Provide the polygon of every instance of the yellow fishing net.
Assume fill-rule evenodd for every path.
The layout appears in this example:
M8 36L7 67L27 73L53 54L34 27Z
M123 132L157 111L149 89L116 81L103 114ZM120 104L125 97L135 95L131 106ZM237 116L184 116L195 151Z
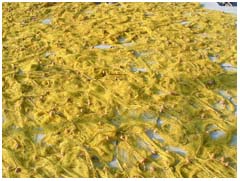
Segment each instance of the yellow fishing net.
M2 132L3 170L3 177L236 177L236 139L237 135L236 120L236 16L229 14L204 9L199 3L116 3L112 4L102 3L3 3L3 88L3 128Z

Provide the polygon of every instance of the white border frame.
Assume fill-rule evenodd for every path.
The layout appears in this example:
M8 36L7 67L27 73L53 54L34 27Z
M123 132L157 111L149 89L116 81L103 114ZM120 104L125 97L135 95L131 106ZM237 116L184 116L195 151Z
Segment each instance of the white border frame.
M126 1L122 0L111 1L107 0L84 0L86 1L78 0L58 0L60 1L54 0L33 0L29 1L23 0L2 0L0 7L1 14L0 19L1 21L2 22L2 2L55 2L237 2L236 0L219 0L213 1L201 0L195 1L197 0L170 0L166 1L160 0L130 0ZM186 179L197 180L201 179L202 180L214 180L218 181L225 180L229 181L230 180L236 180L239 176L239 165L240 153L238 153L239 149L239 138L237 141L237 178L205 178L207 179L201 178L108 178L107 180L119 179L124 180L126 179L131 180L162 180L168 179L169 180L174 180L176 179L181 180ZM2 178L2 162L1 160L0 167L0 177L4 180L13 180L17 179L21 180L30 179L32 178ZM237 77L237 104L239 105L239 88L240 76L238 72ZM107 178L66 178L69 179L74 180L78 179L83 180L104 180ZM37 180L41 180L45 179L52 180L58 179L56 180L64 180L64 178L34 178ZM0 83L1 89L1 94L0 96L2 101L2 67L2 65L0 69L1 73L1 79ZM2 23L1 23L0 27L1 27L1 48L0 55L2 61ZM237 52L239 53L240 46L239 45L239 35L237 38ZM239 17L239 10L240 2L238 2L237 10L237 17ZM237 19L237 34L240 35L239 28L239 23ZM1 107L0 114L1 119L2 117L2 103L1 101L0 109ZM237 108L237 118L239 118L239 106ZM239 130L240 123L237 122L237 130ZM2 157L2 145L0 149L1 159ZM2 134L2 120L1 122L1 127L0 125L1 132ZM1 133L0 140L2 144L2 135ZM237 61L239 61L239 56L237 56ZM239 70L239 65L237 65L237 69Z

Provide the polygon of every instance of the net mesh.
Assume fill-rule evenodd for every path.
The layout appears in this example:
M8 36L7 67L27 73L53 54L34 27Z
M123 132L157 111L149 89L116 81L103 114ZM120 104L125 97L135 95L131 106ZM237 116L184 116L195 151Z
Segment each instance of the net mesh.
M3 127L2 133L3 177L236 177L236 104L236 68L237 64L236 33L236 16L220 12L207 10L201 7L199 3L116 3L112 4L102 3L3 3L3 61L2 65L3 71L2 83Z

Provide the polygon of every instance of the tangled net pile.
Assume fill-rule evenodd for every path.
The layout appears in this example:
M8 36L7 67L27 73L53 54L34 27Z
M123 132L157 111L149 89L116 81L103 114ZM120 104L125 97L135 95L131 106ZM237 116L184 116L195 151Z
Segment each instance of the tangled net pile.
M237 134L236 121L236 58L237 54L236 43L236 16L229 14L204 9L199 3L116 3L112 4L102 3L3 3L3 134L3 177L236 177L236 138Z

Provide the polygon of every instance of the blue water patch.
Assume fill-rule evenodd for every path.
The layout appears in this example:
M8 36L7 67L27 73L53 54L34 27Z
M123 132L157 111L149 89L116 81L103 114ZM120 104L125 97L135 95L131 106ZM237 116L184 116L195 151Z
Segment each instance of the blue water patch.
M44 54L46 58L50 56L55 55L55 53L50 51L49 51Z
M141 56L141 53L136 51L133 51L133 55L137 58Z
M163 123L163 119L162 121L159 117L157 120L157 126L160 127L161 127Z
M182 25L186 25L190 23L187 21L182 21L181 23Z
M36 137L36 142L38 143L42 142L41 141L45 136L45 134L37 134Z
M224 63L220 65L223 67L231 67L233 66L229 63Z
M174 152L183 156L184 156L188 153L186 151L179 148L178 147L168 146L167 149L168 151L173 152Z
M220 130L217 130L212 132L211 131L210 135L213 140L215 140L221 138L225 136L225 132Z
M237 144L237 135L233 135L231 141L230 142L230 146L236 146Z
M234 106L237 106L237 99L233 97L232 98L231 96L230 101Z
M109 162L109 166L112 168L119 168L119 164L117 159L115 156L111 162Z
M221 64L221 67L226 71L233 71L233 72L237 71L237 68L232 66L230 63L225 63Z
M209 59L213 62L215 62L217 59L217 57L215 56L209 56Z
M52 23L50 22L52 22L50 18L46 18L48 19L44 19L42 22L42 23L48 25Z
M156 140L160 142L164 142L164 140L161 136L156 133L155 133L151 130L147 130L146 133L149 138L153 140Z
M96 45L95 48L100 49L109 49L113 47L111 45L103 44L99 44L101 45Z
M147 70L146 68L142 68L132 67L131 70L133 72L139 72L137 73L142 72L144 73L148 71Z
M121 37L118 38L118 42L120 43L124 43L126 39L125 38L121 36Z
M220 95L227 99L230 99L232 97L228 92L224 90L220 90L219 93Z
M154 159L158 159L160 156L156 153L155 153L151 155L151 158Z

